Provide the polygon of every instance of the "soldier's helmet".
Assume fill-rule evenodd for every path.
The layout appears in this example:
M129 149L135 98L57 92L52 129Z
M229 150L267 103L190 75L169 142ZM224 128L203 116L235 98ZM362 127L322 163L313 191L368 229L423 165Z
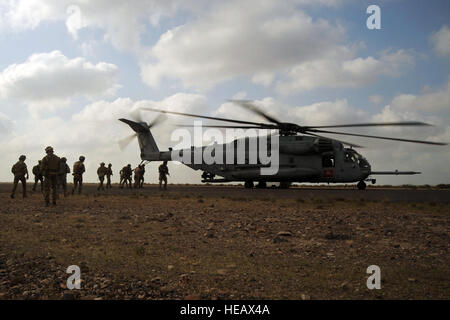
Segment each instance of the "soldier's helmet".
M162 164L167 165L167 160L166 160L162 162L164 163Z
M49 146L45 148L45 152L48 153L52 153L54 151L52 147L50 146Z
M84 156L80 156L79 159L80 161L84 161L85 159L85 157Z
M19 160L23 161L27 158L26 157L25 155L21 155L19 158Z
M103 162L101 162L100 165L103 166L106 164Z
M108 167L111 167L113 165L110 163L109 162Z
M62 162L66 162L68 160L64 157L62 157L61 160Z

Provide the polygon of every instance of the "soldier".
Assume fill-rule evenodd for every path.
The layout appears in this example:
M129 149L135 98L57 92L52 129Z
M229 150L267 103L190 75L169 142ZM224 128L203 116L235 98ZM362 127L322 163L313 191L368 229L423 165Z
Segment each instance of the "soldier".
M109 162L106 174L107 181L106 188L112 188L111 183L111 177L113 174L112 168L112 164L110 163Z
M141 165L137 165L139 166L134 169L134 188L140 188L140 184L142 172Z
M108 170L109 169L105 167L105 163L103 161L100 165L100 166L97 171L97 174L100 182L98 187L97 190L99 191L104 189L103 185L105 176L107 174Z
M166 191L167 187L167 175L170 175L169 172L167 164L167 161L164 161L163 164L160 165L158 170L159 172L159 187L161 190L162 181L164 181L164 188Z
M122 183L121 182L121 187L122 189L124 184L125 184L130 188L132 188L132 173L131 164L129 164L121 169L121 177Z
M19 161L14 164L11 170L11 171L14 175L14 182L13 189L11 195L12 200L15 197L15 193L19 180L22 184L23 199L27 197L26 192L26 181L29 177L27 167L25 163L26 157L24 154L19 157Z
M139 186L140 184L140 188L143 188L144 182L145 166L143 163L141 166L141 174L140 179L141 177L140 181Z
M34 166L32 170L33 175L34 173L35 182L33 187L32 190L35 191L38 183L40 180L40 185L41 193L43 190L43 178L40 172L41 160L39 160L37 165Z
M67 174L70 173L70 168L68 164L67 165L67 160L64 156L63 158L62 156L60 164L60 169L58 177L58 186L61 186L65 197L67 196Z
M46 206L49 206L50 200L50 189L52 189L52 195L53 205L56 205L57 193L57 183L58 177L60 170L60 158L54 154L54 151L52 147L48 146L45 150L47 155L42 159L41 166L41 173L44 178L44 197Z
M125 167L121 169L119 173L120 180L119 184L120 188L123 188L122 183L123 185L124 177L124 171Z
M73 184L72 194L73 196L78 186L78 194L81 194L82 190L83 178L83 173L85 172L85 168L84 164L85 158L84 156L80 156L78 161L74 163L73 170L73 174L72 172L73 177L74 185Z

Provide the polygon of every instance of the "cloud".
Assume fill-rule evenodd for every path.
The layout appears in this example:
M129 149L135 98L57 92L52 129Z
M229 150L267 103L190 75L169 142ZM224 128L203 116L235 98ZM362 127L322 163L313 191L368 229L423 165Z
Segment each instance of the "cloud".
M450 110L450 76L447 82L442 88L432 91L417 95L411 94L403 94L396 96L393 100L391 104L393 108L400 110L404 112L409 112L413 111L420 112L434 112L447 111L447 114Z
M11 133L12 130L14 126L14 123L4 114L0 112L0 135L5 135Z
M323 0L319 1L303 0L277 1L273 0L225 1L187 1L175 0L165 1L147 0L136 2L113 0L84 1L80 0L16 0L4 5L0 12L5 24L14 30L20 30L34 28L44 21L64 20L68 31L75 39L79 39L79 31L88 28L105 32L103 39L119 49L133 52L139 61L143 82L155 88L165 79L180 81L183 87L206 90L226 81L240 77L248 77L253 83L267 87L275 84L280 93L289 94L321 87L352 87L374 82L379 75L395 76L405 69L401 66L411 65L411 55L404 51L381 53L379 57L357 57L354 44L347 43L347 33L340 24L321 19L312 18L306 11L309 7L324 6L336 7L341 4L341 0ZM189 19L180 23L174 20L168 21L178 23L162 34L152 48L143 43L143 37L153 32L152 27L157 27L161 19L175 17L180 13ZM81 51L86 55L92 54L95 43L80 40Z
M131 2L118 0L98 0L94 1L76 0L11 0L0 5L0 31L21 31L35 28L45 21L65 21L68 32L76 39L80 30L84 28L96 28L105 31L104 38L117 48L125 50L139 50L141 37L145 30L145 23L149 22L153 25L157 25L161 17L173 15L185 1L177 0L158 1L154 0L135 1Z
M80 57L72 59L67 58L59 50L47 53L32 54L24 63L10 65L0 73L0 96L4 99L9 99L16 100L30 104L33 110L53 110L60 107L67 106L70 98L79 96L88 97L93 97L113 94L119 86L117 83L118 68L113 64L102 62L95 64L91 63Z
M331 24L325 20L315 20L296 7L294 2L262 1L228 1L217 3L211 10L200 13L197 18L182 25L173 28L164 33L159 40L148 52L147 62L142 66L142 76L145 82L151 86L157 86L162 79L180 79L184 86L207 90L217 84L239 76L252 76L254 82L266 85L271 83L278 72L287 70L293 65L321 57L327 52L334 49L345 36L344 32L340 26Z
M286 94L315 89L319 87L357 87L369 84L375 82L380 75L394 76L398 76L406 69L414 65L414 55L403 50L399 50L395 52L386 51L381 53L378 58L370 56L366 58L356 57L355 59L353 51L342 47L340 50L335 50L324 57L315 59L295 65L287 75L285 79L279 81L277 85L278 93Z
M443 56L449 56L450 54L450 29L447 25L443 25L441 29L431 35L430 40L434 50L438 55Z

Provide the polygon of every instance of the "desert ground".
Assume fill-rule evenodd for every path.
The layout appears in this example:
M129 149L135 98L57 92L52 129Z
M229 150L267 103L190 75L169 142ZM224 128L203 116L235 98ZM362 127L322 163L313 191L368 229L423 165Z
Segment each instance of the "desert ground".
M86 185L82 194L59 199L57 205L45 208L41 192L30 193L26 199L22 199L20 185L15 200L9 197L11 184L0 184L0 299L308 299L450 299L450 261L448 252L450 241L450 190L426 189L372 188L362 191L347 188L305 187L287 189L245 189L240 186L209 186L169 185L168 191L160 191L156 185L146 185L144 189L122 190L115 186L110 190L97 192L94 185ZM68 290L66 268L75 264L81 268L81 290ZM375 264L381 269L381 289L368 290L366 268Z

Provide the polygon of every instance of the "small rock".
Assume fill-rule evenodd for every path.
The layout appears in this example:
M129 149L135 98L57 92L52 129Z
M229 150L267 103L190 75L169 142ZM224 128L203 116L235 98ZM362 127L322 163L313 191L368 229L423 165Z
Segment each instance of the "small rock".
M350 287L351 286L347 283L349 282L344 282L339 286L344 290L348 290Z
M219 275L226 275L227 274L227 270L225 269L219 269L215 272Z
M291 237L292 235L292 233L288 231L281 231L277 233L277 236L287 236Z
M158 277L156 277L150 280L152 283L161 283L162 282L162 278Z
M309 295L305 294L301 294L300 296L301 300L310 300L311 298Z
M168 271L175 269L174 268L174 266L172 265L168 265L168 268L167 266Z
M215 234L211 231L207 231L209 232L204 233L204 236L207 238L214 238L215 236Z

